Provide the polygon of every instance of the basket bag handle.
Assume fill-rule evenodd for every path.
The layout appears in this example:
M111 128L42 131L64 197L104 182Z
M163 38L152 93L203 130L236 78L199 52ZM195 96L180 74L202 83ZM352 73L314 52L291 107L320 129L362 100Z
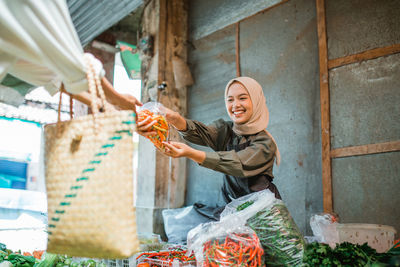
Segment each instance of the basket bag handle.
M107 102L105 98L105 94L99 77L96 73L93 67L90 57L84 56L85 62L87 67L87 71L86 76L88 83L88 91L90 95L90 105L93 115L95 132L97 133L98 127L96 120L96 116L101 110L105 112L109 111L109 108L107 106ZM61 113L62 97L63 93L69 95L70 101L70 119L73 119L74 116L73 111L73 100L72 95L65 91L63 82L60 87L60 93L58 109L57 128L59 127L59 123L61 120Z

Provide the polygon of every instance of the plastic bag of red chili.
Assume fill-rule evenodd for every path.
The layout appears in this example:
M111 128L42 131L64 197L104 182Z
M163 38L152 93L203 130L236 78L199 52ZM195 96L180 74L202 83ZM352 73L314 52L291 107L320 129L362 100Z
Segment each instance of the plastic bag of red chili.
M169 128L168 124L162 111L163 107L162 103L154 102L147 102L142 107L138 108L138 114L137 112L138 117L137 121L138 125L142 124L145 125L150 125L152 126L145 130L148 132L156 132L156 134L145 137L150 140L157 148L161 150L165 150L165 146L161 143L168 140Z
M240 221L255 231L264 249L265 255L265 262L267 266L301 266L302 262L305 243L304 239L300 231L283 201L275 198L275 194L266 189L232 200L227 206L221 214L221 220L230 220L233 218Z
M261 267L265 266L264 261L264 251L258 238L254 231L248 227L244 226L235 226L235 220L231 221L226 221L214 222L202 224L190 231L188 235L188 250L193 250L195 254L198 266L208 267L221 266L248 266Z

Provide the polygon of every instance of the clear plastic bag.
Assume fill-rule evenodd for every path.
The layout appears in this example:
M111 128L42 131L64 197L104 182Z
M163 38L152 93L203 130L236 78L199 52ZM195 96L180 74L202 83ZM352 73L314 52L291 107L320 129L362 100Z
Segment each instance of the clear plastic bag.
M190 231L188 235L188 251L193 251L196 257L197 262L197 266L209 267L214 266L265 266L263 256L264 252L259 239L253 230L245 226L241 226L239 220L227 221L213 222L202 224Z
M329 244L331 247L335 247L336 243L339 243L339 234L337 230L337 225L338 225L336 217L331 214L326 213L316 214L310 217L310 225L317 242Z
M166 209L162 211L162 213L164 224L164 229L168 239L168 243L186 244L187 235L189 231L197 226L202 223L208 222L210 220L203 216L196 211L193 206L189 206L184 208L172 209Z
M156 135L147 136L146 138L150 140L157 148L163 151L165 150L165 146L161 143L168 140L169 130L169 126L165 118L164 106L160 103L156 102L147 102L142 106L138 108L138 123L143 122L151 123L153 120L157 122L146 130L149 132L153 131L157 133Z
M302 261L305 242L303 237L284 203L280 200L276 199L273 193L268 190L256 192L234 200L226 206L225 210L221 213L221 220L230 220L234 217L243 222L256 232L265 251L265 262L267 266L300 266Z

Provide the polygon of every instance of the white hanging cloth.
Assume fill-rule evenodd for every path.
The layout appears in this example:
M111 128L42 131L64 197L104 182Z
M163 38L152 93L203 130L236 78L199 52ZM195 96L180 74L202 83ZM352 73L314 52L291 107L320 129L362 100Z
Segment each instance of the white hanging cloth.
M9 0L0 0L0 81L9 73L20 79L37 86L44 86L52 95L57 91L62 81L67 91L74 94L87 90L86 69L83 50L71 19L65 0L25 0L21 1ZM104 71L101 62L91 56L97 75L104 76Z

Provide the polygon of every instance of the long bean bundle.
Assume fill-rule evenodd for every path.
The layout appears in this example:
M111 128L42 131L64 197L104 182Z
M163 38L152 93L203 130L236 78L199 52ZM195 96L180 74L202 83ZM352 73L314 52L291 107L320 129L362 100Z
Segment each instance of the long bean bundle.
M265 257L267 266L301 266L305 243L302 235L290 214L286 206L282 203L276 203L269 209L264 209L260 211L255 215L249 219L247 221L248 226L254 230L259 238L265 252Z

